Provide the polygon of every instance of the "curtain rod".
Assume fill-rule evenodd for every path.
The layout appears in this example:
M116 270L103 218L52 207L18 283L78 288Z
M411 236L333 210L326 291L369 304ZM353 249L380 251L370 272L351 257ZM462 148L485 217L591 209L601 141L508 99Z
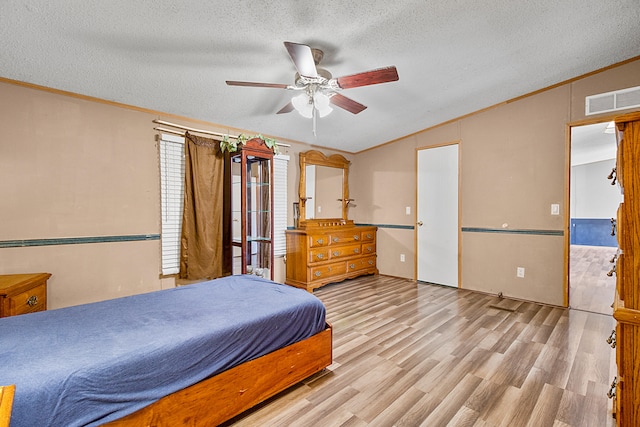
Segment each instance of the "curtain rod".
M157 119L153 119L153 123L164 125L187 131L191 131L223 138L226 134L210 131L197 129L182 125L172 123ZM184 136L184 133L173 130L158 127L154 127L154 129L163 132L172 133L177 135ZM277 142L276 141L276 145L286 147L290 147L290 145ZM238 139L238 135L230 135L229 133L228 137L234 139Z

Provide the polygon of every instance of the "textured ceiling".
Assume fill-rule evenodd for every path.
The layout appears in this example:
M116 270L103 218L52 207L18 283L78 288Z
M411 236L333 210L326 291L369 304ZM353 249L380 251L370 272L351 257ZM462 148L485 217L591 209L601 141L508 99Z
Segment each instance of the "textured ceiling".
M630 58L640 55L640 0L535 0L365 1L286 1L198 0L194 1L66 0L0 1L0 77L21 81L202 120L257 133L355 152L390 141L451 119ZM337 77L391 65L397 66L400 81L346 90L341 93L369 107L357 116L337 108L317 123L317 137L312 134L312 122L294 113L275 115L295 94L281 89L233 87L225 85L225 79L292 84L296 70L283 45L283 41L301 42L325 51L321 65Z

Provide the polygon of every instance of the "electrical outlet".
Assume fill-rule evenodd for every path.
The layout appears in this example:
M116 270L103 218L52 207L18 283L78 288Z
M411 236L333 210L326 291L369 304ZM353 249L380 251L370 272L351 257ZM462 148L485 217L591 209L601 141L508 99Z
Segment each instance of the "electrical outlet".
M525 268L523 267L517 267L517 269L516 274L518 278L524 278L525 276Z
M400 260L401 262L405 262L405 254L400 254Z

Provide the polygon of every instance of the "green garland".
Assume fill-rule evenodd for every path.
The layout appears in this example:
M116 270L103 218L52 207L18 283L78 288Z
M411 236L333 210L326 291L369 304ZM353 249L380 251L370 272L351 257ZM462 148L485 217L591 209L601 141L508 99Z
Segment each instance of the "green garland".
M265 145L272 150L277 155L279 151L276 140L272 138L266 138L259 134L253 137L249 137L243 134L239 134L237 138L233 139L229 139L229 135L224 135L222 140L220 143L220 148L222 152L228 151L230 153L238 151L247 141L254 138L258 138L264 141Z

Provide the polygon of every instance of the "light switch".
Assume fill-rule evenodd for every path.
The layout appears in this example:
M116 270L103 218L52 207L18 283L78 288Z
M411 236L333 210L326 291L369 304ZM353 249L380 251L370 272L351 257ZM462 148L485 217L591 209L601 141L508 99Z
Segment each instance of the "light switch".
M560 208L559 204L551 204L551 215L559 215L560 213Z
M410 215L411 214L411 210L410 206L407 206L406 209L406 215Z

